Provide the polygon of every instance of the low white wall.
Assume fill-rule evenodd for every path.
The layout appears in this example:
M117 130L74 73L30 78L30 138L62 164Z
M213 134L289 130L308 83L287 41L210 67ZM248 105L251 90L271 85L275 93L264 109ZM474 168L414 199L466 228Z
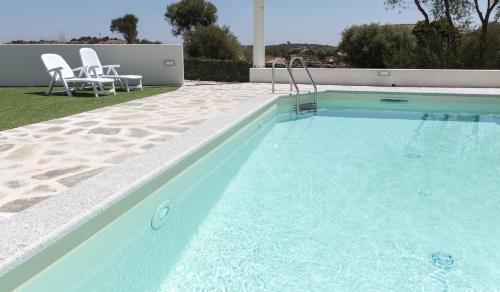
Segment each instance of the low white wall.
M310 71L317 84L328 85L348 85L371 86L389 86L414 87L476 87L491 88L500 87L500 70L447 70L419 69L328 69L311 68ZM272 74L272 69L268 68L252 68L250 71L250 82L263 83L271 82ZM304 70L297 68L292 71L298 83L308 83L310 82ZM289 82L289 76L285 69L276 69L276 80L280 83L285 83Z
M182 85L184 80L183 45L37 45L32 45L0 45L0 86L47 86L50 79L40 58L42 53L54 53L62 56L72 68L81 66L79 54L79 49L83 47L93 48L98 54L103 65L120 64L119 74L137 74L143 76L145 85ZM175 62L175 66L165 66L167 59Z

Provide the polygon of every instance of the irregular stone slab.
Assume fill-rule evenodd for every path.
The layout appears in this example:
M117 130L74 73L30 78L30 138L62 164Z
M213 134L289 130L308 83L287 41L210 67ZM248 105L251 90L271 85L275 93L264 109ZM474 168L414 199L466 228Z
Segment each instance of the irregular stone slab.
M103 141L105 143L109 143L114 144L124 142L125 140L118 138L110 137L112 138L104 138Z
M45 185L40 185L36 187L29 191L24 193L25 194L48 194L57 192L57 191L49 186Z
M14 165L9 165L4 167L0 167L0 170L9 170L9 171L13 169L20 168L24 167L23 166L22 164L12 164Z
M18 199L10 202L0 207L0 212L16 213L24 210L48 198L49 197L34 197L36 198L22 199Z
M149 141L154 142L163 142L175 136L167 135L161 135L163 136L159 136L155 138L149 140Z
M54 178L60 176L76 172L83 169L88 168L85 166L78 166L69 168L64 168L48 171L42 174L37 175L32 177L33 179L42 180L46 180Z
M107 163L117 164L122 162L135 155L136 155L136 153L130 152L124 152L126 153L121 153L110 158L105 161Z
M191 128L187 127L177 126L148 126L147 128L154 130L156 130L166 132L181 133Z
M78 129L73 129L63 134L67 135L70 135L75 134L81 132L85 130L84 128L76 128Z
M117 121L122 121L142 119L149 116L145 115L139 114L134 114L136 115L132 115L118 116L112 117L109 119Z
M4 152L13 148L15 146L12 144L3 144L1 145L0 146L0 152Z
M58 180L58 182L67 187L72 187L79 183L96 175L102 172L107 169L107 167L104 167L92 170L91 170L74 175Z
M203 120L199 120L187 121L180 124L184 125L192 126L200 124L206 121L207 120L201 119Z
M89 127L94 126L100 123L99 121L84 121L82 122L78 122L74 124L74 125L82 127Z
M145 130L134 128L133 128L129 130L128 136L130 137L137 138L141 138L146 137L150 135L151 135L151 133Z
M8 188L13 189L17 189L21 187L25 186L29 183L23 181L16 180L10 181L9 181L3 184Z
M66 151L53 150L49 150L45 152L44 155L56 156L65 154L68 152Z
M66 128L60 127L59 127L55 126L57 127L52 127L45 129L41 130L41 132L58 132L63 130Z
M122 130L119 128L109 128L99 127L93 129L88 132L90 134L94 134L111 135L117 135Z
M5 159L10 160L30 160L33 155L35 151L39 146L34 144L30 144L32 145L25 145L15 150L5 157Z
M148 144L141 146L142 149L147 150L151 149L157 145L151 143L149 144Z

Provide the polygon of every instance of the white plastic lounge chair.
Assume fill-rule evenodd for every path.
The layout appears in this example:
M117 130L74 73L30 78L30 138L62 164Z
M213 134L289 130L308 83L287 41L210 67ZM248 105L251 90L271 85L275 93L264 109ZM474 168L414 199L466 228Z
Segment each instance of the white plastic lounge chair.
M121 67L118 65L102 65L97 54L93 49L89 48L80 48L80 54L82 65L88 67L90 76L95 77L108 78L112 78L116 80L120 85L123 90L124 84L127 92L131 89L143 89L142 79L143 77L139 75L119 75L116 69ZM138 82L138 84L132 87L129 83L130 79Z
M87 72L87 68L83 67L72 69L60 55L54 54L43 54L41 58L51 78L48 90L45 95L49 95L53 92L53 88L56 83L60 83L63 85L68 96L72 96L72 89L70 89L69 84L74 83L85 85L91 85L94 91L95 96L97 97L101 94L111 93L116 94L114 83L114 79L108 78L90 78ZM111 84L112 89L107 92L102 84ZM79 71L78 77L74 74Z

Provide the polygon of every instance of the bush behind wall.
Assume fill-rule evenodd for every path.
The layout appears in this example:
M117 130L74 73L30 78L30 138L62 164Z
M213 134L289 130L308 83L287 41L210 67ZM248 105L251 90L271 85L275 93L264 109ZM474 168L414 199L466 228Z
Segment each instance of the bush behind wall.
M252 63L246 61L234 60L217 60L201 59L189 58L184 61L185 69L185 79L190 80L210 81L227 82L249 82L249 73Z

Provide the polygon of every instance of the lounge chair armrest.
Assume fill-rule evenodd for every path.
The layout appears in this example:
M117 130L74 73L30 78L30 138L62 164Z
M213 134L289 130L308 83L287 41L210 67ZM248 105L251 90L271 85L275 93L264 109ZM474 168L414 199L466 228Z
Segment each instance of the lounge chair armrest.
M58 72L63 70L63 68L61 67L56 67L58 68L53 68L47 71L50 73L53 72Z
M75 72L78 71L84 71L88 69L88 67L86 66L80 66L82 67L78 67L71 70Z
M90 77L89 68L88 66L83 66L76 68L72 69L73 72L79 72L78 76L79 78L86 77L86 78Z
M120 68L120 65L116 64L118 65L105 65L101 67L103 68Z
M106 75L112 75L116 76L118 75L117 68L120 68L120 65L106 65L101 67L104 69L106 69Z

